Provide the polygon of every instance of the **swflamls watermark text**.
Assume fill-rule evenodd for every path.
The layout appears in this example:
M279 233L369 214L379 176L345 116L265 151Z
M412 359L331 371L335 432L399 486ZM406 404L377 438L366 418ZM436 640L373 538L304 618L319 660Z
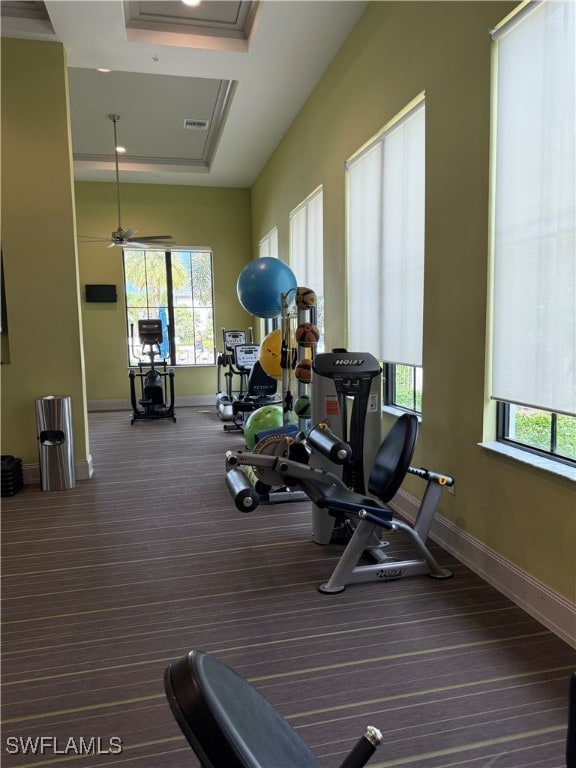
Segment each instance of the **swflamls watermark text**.
M108 738L93 736L89 737L81 736L71 736L64 738L49 736L6 736L5 741L5 752L12 755L108 755L106 754L117 755L122 753L123 749L121 737L112 736Z

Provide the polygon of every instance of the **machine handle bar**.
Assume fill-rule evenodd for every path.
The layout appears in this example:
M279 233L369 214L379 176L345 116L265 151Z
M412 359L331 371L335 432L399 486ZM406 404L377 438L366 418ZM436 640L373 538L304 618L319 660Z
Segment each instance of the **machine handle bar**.
M454 484L454 480L451 476L437 473L424 468L408 467L408 474L412 474L417 476L424 480L431 482L434 482L442 486L446 486L450 487Z
M372 726L368 726L366 731L356 744L340 766L340 768L363 768L374 753L376 749L382 742L382 734L378 729Z

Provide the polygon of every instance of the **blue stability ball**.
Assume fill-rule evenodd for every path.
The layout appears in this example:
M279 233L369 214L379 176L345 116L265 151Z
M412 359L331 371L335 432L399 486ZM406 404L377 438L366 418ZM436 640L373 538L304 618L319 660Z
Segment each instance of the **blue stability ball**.
M297 284L296 277L290 268L277 258L269 257L256 258L243 269L238 278L237 285L237 293L240 303L247 312L259 318L275 318L281 314L281 294L293 291L289 299L294 301Z

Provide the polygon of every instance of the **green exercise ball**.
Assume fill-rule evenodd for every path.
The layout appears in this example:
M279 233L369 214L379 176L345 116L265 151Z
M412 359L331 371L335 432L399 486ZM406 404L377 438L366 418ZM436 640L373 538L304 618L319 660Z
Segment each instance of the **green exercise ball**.
M277 405L268 405L255 410L248 418L244 427L244 434L246 445L250 451L254 450L256 443L256 433L266 430L278 428L283 426L283 410L281 406Z

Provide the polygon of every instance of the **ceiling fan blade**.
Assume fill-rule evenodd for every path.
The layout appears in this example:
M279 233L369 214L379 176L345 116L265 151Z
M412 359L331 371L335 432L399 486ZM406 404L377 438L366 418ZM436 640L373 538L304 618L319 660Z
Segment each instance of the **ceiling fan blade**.
M151 235L149 236L142 236L137 238L138 241L143 242L160 242L164 241L169 242L174 242L174 238L170 235ZM130 236L126 239L130 242L134 241Z

